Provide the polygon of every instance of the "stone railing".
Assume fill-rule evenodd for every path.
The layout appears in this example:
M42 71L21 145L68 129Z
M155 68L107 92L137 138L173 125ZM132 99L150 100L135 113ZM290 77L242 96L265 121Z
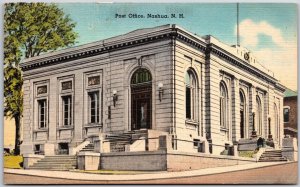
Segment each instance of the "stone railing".
M256 154L252 154L254 155L251 157L256 158L254 159L258 162L259 159L264 152L265 152L266 148L262 147L261 146Z
M125 152L134 151L146 151L146 138L144 137L142 137L136 140L131 144L127 145L125 145Z
M76 154L91 142L89 140L85 140L85 141L78 145L77 147L73 148L69 148L69 154L71 155L75 155Z
M24 169L27 169L34 164L45 157L44 155L28 154L24 154L23 157L23 165Z

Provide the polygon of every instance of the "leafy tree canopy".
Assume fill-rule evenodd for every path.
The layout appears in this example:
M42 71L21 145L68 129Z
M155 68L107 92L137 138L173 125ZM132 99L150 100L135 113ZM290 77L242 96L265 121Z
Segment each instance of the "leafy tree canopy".
M20 118L22 117L23 107L23 96L22 87L23 83L22 74L19 64L22 58L27 58L37 56L42 53L70 46L74 44L78 34L74 32L75 24L69 17L68 15L65 15L62 9L58 8L56 4L36 3L5 3L4 26L4 107L4 115L15 119L16 131L15 153L19 155L20 135Z
M44 52L56 50L56 49L69 46L74 44L76 39L77 35L73 30L75 27L75 23L71 20L69 16L64 14L63 10L59 9L56 4L36 3L10 3L5 5L4 27L5 37L12 37L11 44L15 45L18 48L23 49L25 58L36 56Z

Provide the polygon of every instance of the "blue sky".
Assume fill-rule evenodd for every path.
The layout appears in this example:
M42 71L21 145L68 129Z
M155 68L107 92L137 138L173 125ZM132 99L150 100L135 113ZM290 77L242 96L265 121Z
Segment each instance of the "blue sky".
M59 5L77 24L75 29L79 36L77 45L83 44L111 37L129 32L136 29L156 26L166 24L177 24L186 29L201 36L209 34L230 45L236 44L236 18L237 12L235 3L207 4L200 3L188 4L172 4L168 3L160 4L139 4L129 3L125 4L101 3L90 4L84 3L68 3ZM295 90L297 89L297 9L297 4L256 4L258 3L246 4L241 3L240 8L239 15L241 35L241 45L251 50L261 61L265 66L269 67L281 81L285 85ZM129 13L144 14L161 14L182 13L185 19L151 19L115 18L116 13L129 15ZM289 67L283 72L282 67Z

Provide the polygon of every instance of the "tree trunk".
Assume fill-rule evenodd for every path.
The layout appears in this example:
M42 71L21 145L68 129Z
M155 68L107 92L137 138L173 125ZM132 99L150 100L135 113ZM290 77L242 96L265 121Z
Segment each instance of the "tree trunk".
M19 155L20 153L20 145L21 141L20 140L21 136L19 135L21 135L20 120L20 116L14 116L16 129L15 134L15 144L14 155Z

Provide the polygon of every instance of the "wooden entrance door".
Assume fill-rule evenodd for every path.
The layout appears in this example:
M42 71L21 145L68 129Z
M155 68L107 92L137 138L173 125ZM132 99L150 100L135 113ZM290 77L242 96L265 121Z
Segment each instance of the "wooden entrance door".
M132 87L131 102L131 116L132 130L146 129L150 129L151 127L152 116L151 113L152 109L151 104L151 85L146 85L142 86Z

